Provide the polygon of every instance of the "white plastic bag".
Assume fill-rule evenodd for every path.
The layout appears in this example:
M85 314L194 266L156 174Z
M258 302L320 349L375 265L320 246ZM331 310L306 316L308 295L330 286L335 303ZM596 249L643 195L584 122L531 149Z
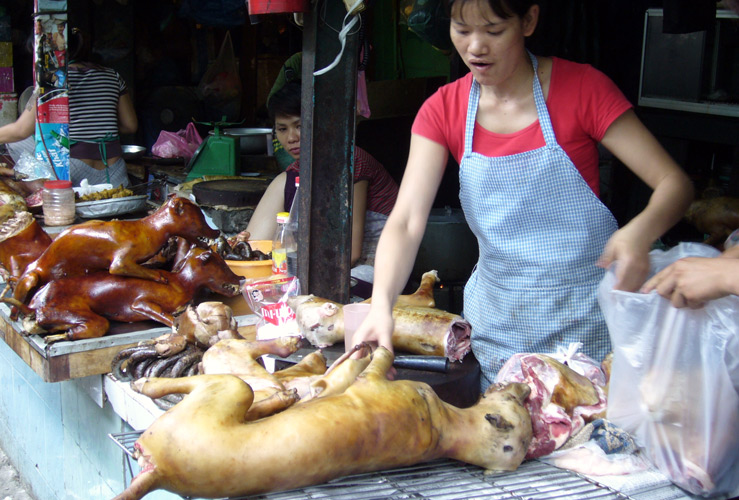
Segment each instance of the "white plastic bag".
M40 179L55 179L56 176L48 162L37 159L34 154L27 152L23 152L15 164L14 169L18 173L23 175L25 180L30 181Z
M285 275L272 275L267 277L247 279L242 282L242 293L252 311L260 318L257 324L257 331L256 336L257 340L265 340L288 336L301 336L295 312L288 304L288 298L300 295L300 284L298 278Z
M633 434L651 462L674 483L696 495L707 496L730 493L739 486L739 400L736 383L739 378L739 297L733 296L712 301L699 309L677 309L655 292L649 294L633 293L613 290L615 276L612 268L604 277L599 290L599 301L609 328L614 354L610 383L607 419ZM682 243L668 252L654 251L650 253L652 274L683 257L714 257L719 253L710 246L694 243Z

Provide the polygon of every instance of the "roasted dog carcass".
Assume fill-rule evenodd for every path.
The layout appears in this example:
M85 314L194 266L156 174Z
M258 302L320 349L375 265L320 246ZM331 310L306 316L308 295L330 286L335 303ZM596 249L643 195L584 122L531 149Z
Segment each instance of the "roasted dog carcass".
M739 227L739 198L722 196L697 200L690 205L685 215L685 219L697 229L708 236L704 243L723 249L722 245L731 232Z
M27 205L23 196L22 196L8 185L4 180L0 179L0 222L3 222L11 218L16 214L20 212L27 211Z
M191 242L205 246L198 238L216 238L220 232L209 227L199 207L185 198L172 197L151 215L138 220L89 221L69 228L59 234L39 258L29 265L19 279L13 294L14 299L23 303L27 301L30 292L47 282L65 277L80 276L97 271L107 271L115 275L134 277L166 283L167 275L162 271L148 268L140 265L157 253L171 237L179 236Z
M437 271L429 271L423 275L420 286L413 294L400 296L393 309L394 330L392 339L394 349L422 355L446 356L450 361L460 361L470 350L471 324L458 315L434 308L433 287L438 279ZM329 300L309 295L300 295L288 299L288 303L295 312L301 334L314 346L321 348L344 341L344 324L343 305Z
M52 239L43 229L30 212L20 211L0 225L0 265L8 278L15 281L25 270L28 265L39 257L51 243Z
M174 323L174 314L183 310L199 290L207 289L225 296L238 296L240 277L234 274L222 258L213 251L193 247L187 256L173 272L162 271L165 283L138 278L114 275L104 272L59 279L49 282L35 294L28 307L16 303L23 313L36 315L34 323L47 332L67 332L57 336L48 336L46 341L84 339L104 336L109 327L109 319L124 322L136 322L151 319L171 327ZM32 333L38 333L32 328L27 328Z
M141 379L132 384L136 390L153 398L174 392L187 393L183 401L156 420L134 444L142 471L116 500L139 499L152 490L165 489L183 496L211 498L234 497L290 489L323 482L346 475L404 466L446 457L477 465L489 471L514 471L523 459L531 437L531 421L522 404L530 389L519 383L491 386L476 405L463 410L444 403L427 384L408 380L390 381L385 377L393 362L393 354L379 347L372 355L371 362L360 364L361 360L347 359L349 369L366 367L353 378L338 368L326 374L326 380L338 374L350 384L344 391L337 387L305 402L300 402L277 414L251 422L245 422L244 414L252 404L253 392L247 383L233 375L205 375L175 379Z
M600 369L594 364L582 375L569 366L547 355L532 353L518 353L511 357L496 375L496 382L517 382L526 383L532 391L524 402L532 421L533 435L526 458L532 459L548 455L564 445L567 440L578 433L587 423L599 418L604 418L607 404L604 388L605 378ZM570 360L572 365L578 365L580 370L589 364L575 362L587 358L583 355Z

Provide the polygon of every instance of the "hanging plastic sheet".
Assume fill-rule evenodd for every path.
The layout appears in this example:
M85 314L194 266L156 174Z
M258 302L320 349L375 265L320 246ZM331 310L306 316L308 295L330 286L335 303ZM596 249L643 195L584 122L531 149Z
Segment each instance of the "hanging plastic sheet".
M57 177L65 180L69 179L69 100L67 81L67 50L68 30L66 13L36 14L34 18L34 76L38 92L36 112L36 157L51 164Z
M198 90L203 99L209 117L215 120L225 115L227 120L236 121L240 118L241 96L242 89L237 59L234 52L230 32L227 32L224 38L217 57L207 70L199 83Z

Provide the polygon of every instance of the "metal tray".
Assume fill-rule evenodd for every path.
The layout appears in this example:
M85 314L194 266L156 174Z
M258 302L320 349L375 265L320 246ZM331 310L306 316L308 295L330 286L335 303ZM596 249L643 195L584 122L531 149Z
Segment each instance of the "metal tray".
M230 500L302 500L309 499L342 500L372 499L465 500L473 499L500 500L596 500L691 500L689 496L662 476L656 479L644 472L650 480L635 482L621 491L586 476L536 460L526 461L515 471L490 474L485 474L482 468L448 459L440 459L434 461L406 467L337 478L326 483L293 490L236 498ZM144 431L135 431L107 435L123 450L131 478L139 472L132 467L137 462L133 459L134 443Z
M76 211L77 215L83 218L95 218L119 215L138 211L145 208L148 196L144 195L140 195L85 202L80 202L76 203Z

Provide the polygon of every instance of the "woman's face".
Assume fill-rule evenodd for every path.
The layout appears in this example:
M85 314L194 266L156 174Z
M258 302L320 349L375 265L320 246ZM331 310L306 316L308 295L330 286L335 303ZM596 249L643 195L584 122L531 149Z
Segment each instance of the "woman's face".
M464 3L456 2L452 8L450 32L452 42L459 54L478 82L482 85L496 85L502 83L513 74L525 50L524 39L533 33L538 15L538 6L534 5L523 18L514 16L504 19L495 14L486 0L472 0Z
M299 159L300 153L300 116L286 115L276 115L275 120L275 131L276 137L283 147L295 160Z

